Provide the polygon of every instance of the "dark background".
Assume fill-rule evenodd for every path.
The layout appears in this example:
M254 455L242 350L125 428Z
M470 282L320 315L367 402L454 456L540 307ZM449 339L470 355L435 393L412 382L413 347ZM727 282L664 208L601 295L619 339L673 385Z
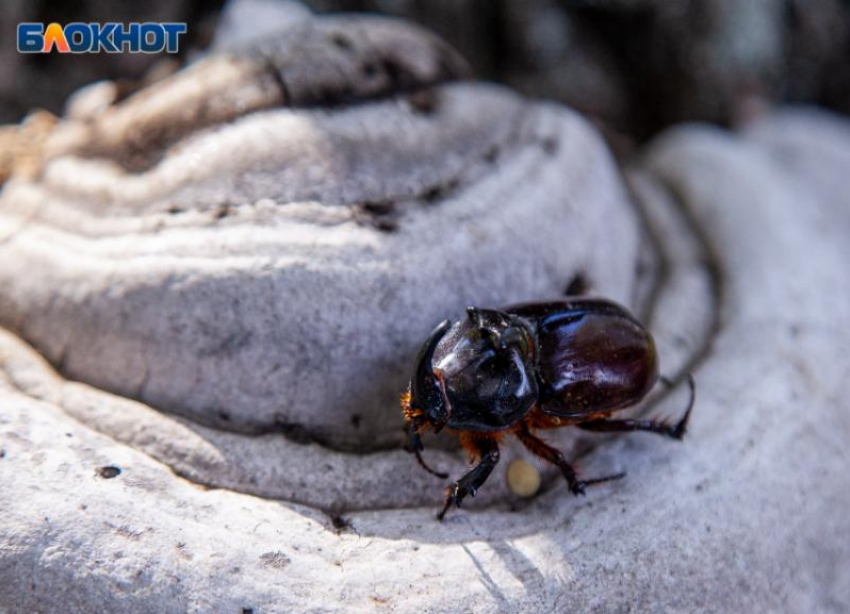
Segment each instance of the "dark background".
M479 78L502 82L531 95L566 102L598 122L610 139L626 148L648 138L667 125L686 120L703 120L730 126L773 103L784 101L815 103L846 114L850 113L850 0L310 0L305 3L318 12L363 11L406 17L443 35L468 58ZM67 23L71 21L187 21L189 33L182 40L181 62L209 44L225 2L146 0L142 2L97 0L5 1L0 17L0 123L18 122L31 108L44 108L58 115L67 96L83 84L102 79L137 81L163 57L140 54L19 55L15 47L16 25L22 21Z

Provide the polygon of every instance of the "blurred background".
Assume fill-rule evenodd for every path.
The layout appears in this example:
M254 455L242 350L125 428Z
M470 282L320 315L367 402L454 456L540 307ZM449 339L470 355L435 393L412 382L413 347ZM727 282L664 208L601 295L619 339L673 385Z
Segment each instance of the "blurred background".
M565 102L596 121L618 153L626 153L670 124L694 119L732 126L779 101L814 103L846 114L850 113L850 0L309 0L304 3L317 12L360 11L405 17L433 30L451 42L470 61L477 78L504 83L530 95ZM59 114L68 95L83 84L107 78L133 87L133 83L174 67L205 48L210 42L226 1L122 0L6 0L0 16L0 123L17 122L35 107ZM17 22L141 21L187 21L189 29L178 58L143 54L18 54L14 43ZM262 4L277 0L248 0Z

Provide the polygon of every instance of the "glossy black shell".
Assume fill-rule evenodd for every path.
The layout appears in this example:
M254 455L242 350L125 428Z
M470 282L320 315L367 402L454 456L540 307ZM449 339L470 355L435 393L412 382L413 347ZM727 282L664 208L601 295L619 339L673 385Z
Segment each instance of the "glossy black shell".
M411 384L411 405L424 411L428 419L437 429L447 426L463 431L490 432L506 429L518 422L536 405L547 415L572 418L613 411L637 403L652 387L658 379L658 363L653 339L646 329L622 306L604 299L577 298L569 300L515 305L497 310L470 309L468 318L451 325L446 321L436 328L421 349Z
M538 403L544 413L561 417L575 417L597 412L609 412L635 404L646 395L658 380L658 359L652 335L623 307L610 301L599 299L576 299L568 302L533 303L508 307L506 311L523 317L532 322L536 332L539 355L536 371L540 389Z

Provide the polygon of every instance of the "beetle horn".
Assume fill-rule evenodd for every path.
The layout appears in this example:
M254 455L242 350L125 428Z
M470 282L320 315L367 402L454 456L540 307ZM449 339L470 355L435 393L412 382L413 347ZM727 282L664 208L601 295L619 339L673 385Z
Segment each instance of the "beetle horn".
M473 306L468 306L466 309L467 315L471 323L477 328L481 328L483 325L482 317L481 313L479 309Z

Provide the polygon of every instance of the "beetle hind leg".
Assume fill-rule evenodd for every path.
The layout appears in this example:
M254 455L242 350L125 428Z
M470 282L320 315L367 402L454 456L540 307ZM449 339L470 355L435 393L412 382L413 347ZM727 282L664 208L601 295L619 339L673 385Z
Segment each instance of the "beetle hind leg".
M608 432L641 431L651 432L678 440L682 440L685 435L695 400L695 386L693 377L689 375L688 380L690 391L690 399L687 407L683 415L677 422L672 424L665 420L636 420L630 419L614 420L602 419L576 423L575 426L584 430L596 432Z
M458 480L446 488L443 507L436 517L441 521L453 503L459 508L463 499L468 495L474 496L479 488L483 485L498 462L500 457L498 444L494 438L480 438L470 444L479 460L477 465Z
M575 495L584 495L586 487L593 485L623 478L626 473L620 473L587 480L579 480L574 469L559 450L549 445L531 433L526 425L522 424L515 434L523 445L532 453L557 466L561 471L568 484L570 491Z

